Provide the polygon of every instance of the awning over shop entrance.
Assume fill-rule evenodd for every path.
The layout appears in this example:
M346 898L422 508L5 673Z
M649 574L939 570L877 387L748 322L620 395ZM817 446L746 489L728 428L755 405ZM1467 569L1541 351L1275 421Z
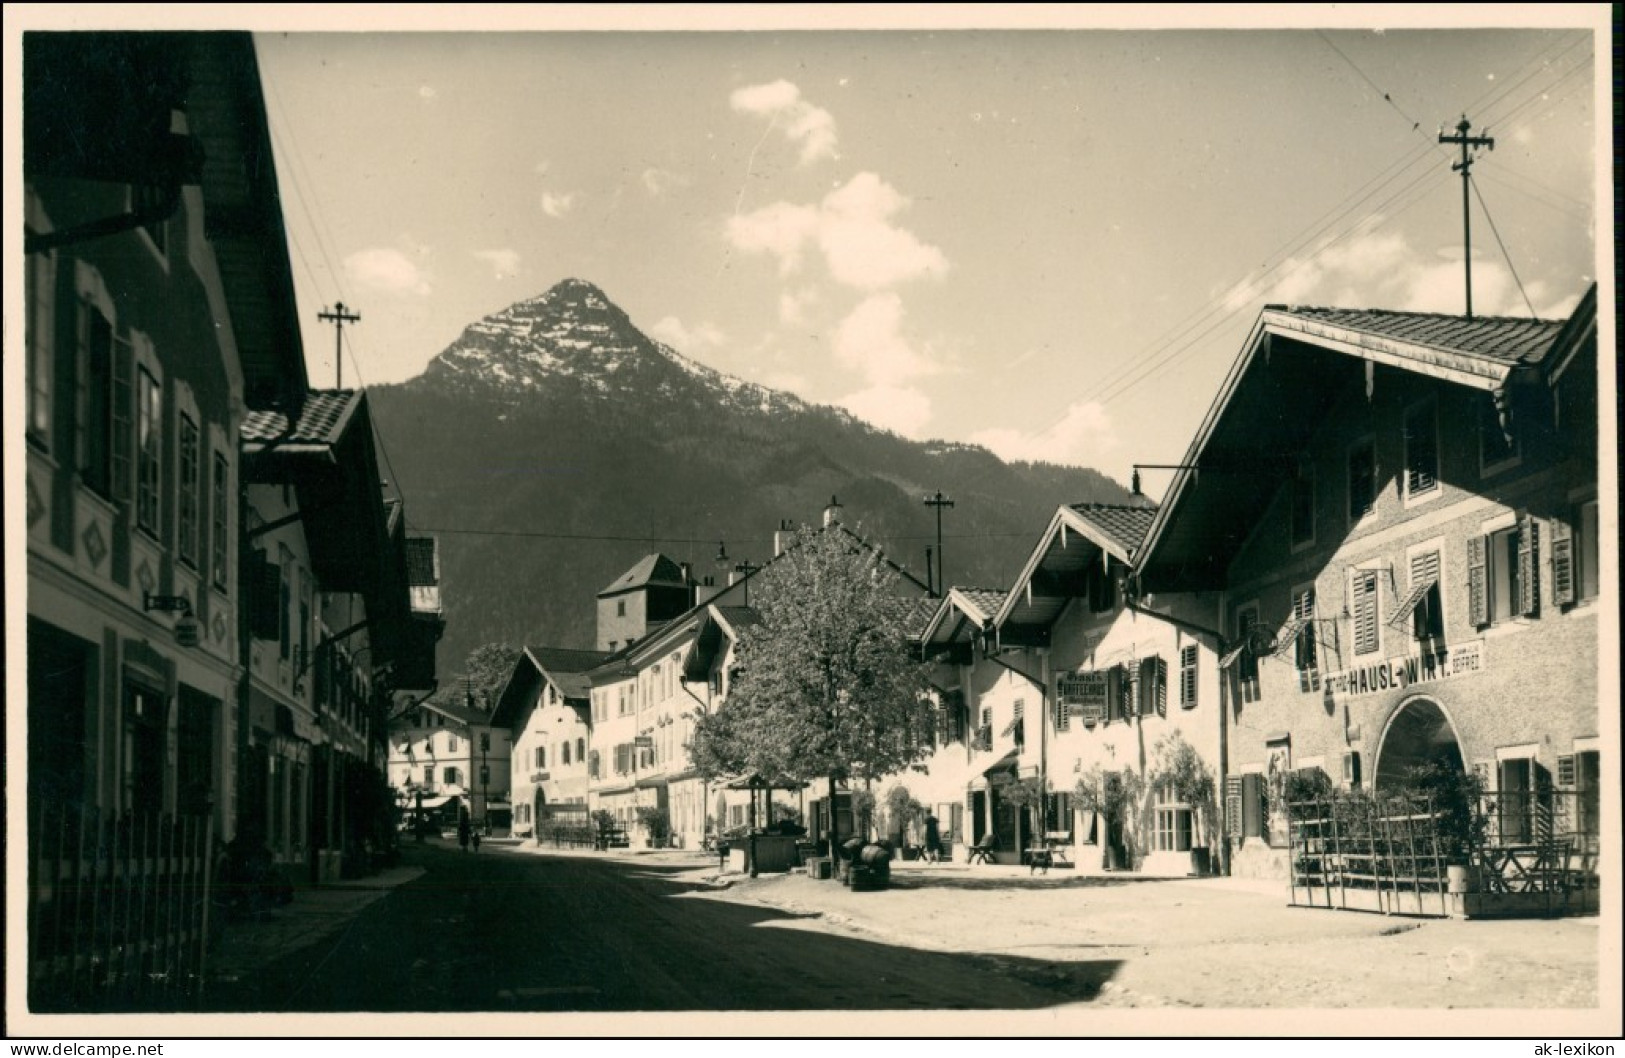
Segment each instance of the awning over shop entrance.
M1003 778L1006 774L1011 778L1016 777L1019 758L1019 751L1011 751L983 772L984 776L991 779L997 777Z

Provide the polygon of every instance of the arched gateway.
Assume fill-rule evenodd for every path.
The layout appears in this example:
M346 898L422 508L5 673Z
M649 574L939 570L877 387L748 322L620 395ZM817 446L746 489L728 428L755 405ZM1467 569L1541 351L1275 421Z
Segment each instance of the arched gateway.
M1402 705L1391 717L1385 729L1379 746L1373 784L1376 790L1392 790L1403 784L1412 768L1429 763L1441 763L1457 771L1464 771L1464 758L1452 723L1441 707L1431 699L1417 698Z

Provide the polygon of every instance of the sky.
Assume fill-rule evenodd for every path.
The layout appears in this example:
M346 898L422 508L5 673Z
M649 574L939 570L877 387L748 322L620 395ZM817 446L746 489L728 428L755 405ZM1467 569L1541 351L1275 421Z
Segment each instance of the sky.
M1281 302L1460 313L1463 306L1462 182L1437 134L1465 116L1496 145L1477 154L1471 228L1476 313L1563 317L1598 273L1597 14L1569 29L1104 29L677 32L263 32L257 37L312 381L334 384L334 332L316 316L340 300L363 318L346 330L345 384L393 382L416 376L473 321L573 276L595 282L648 334L715 369L831 405L909 437L984 444L1003 457L1093 466L1127 484L1132 463L1178 463L1262 305ZM1146 488L1156 496L1168 475L1148 471Z

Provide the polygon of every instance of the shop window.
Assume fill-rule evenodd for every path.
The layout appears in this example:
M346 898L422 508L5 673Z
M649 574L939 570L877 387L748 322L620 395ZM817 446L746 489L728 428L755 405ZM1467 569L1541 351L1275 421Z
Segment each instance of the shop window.
M1436 494L1439 489L1439 451L1436 408L1433 402L1429 401L1410 409L1403 420L1405 472L1403 478L1404 494L1407 501L1423 496Z
M1189 645L1182 648L1180 658L1180 703L1182 708L1188 709L1195 708L1198 703L1198 666L1199 650L1196 645Z
M195 569L198 563L200 518L199 492L200 452L200 438L198 425L183 412L179 417L177 501L177 547L180 560Z
M1377 470L1375 444L1373 440L1367 439L1351 447L1348 452L1347 467L1348 518L1351 523L1357 523L1375 513L1377 497Z

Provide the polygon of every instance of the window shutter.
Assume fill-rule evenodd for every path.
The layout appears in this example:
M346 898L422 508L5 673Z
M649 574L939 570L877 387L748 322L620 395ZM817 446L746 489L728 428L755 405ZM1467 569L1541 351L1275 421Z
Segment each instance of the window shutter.
M1539 616L1539 563L1538 520L1526 514L1519 516L1518 531L1518 546L1519 611L1523 616L1530 617Z
M1467 542L1469 620L1476 628L1489 624L1487 580L1487 542L1484 536L1472 536Z
M1553 604L1561 606L1574 604L1576 598L1574 569L1573 536L1572 528L1566 521L1555 519L1551 522L1552 580Z
M1569 789L1576 787L1576 757L1572 755L1562 755L1557 758L1557 785L1562 788Z
M127 339L113 336L109 344L112 363L112 381L110 435L109 439L111 487L114 498L123 501L129 501L132 495L132 458L133 346ZM100 349L92 349L92 355L99 353Z
M1225 780L1225 832L1227 837L1238 838L1242 836L1242 776L1228 776Z
M1197 705L1197 669L1199 654L1197 646L1188 646L1183 649L1181 659L1181 677L1180 700L1182 708L1191 708Z
M1356 571L1354 585L1354 652L1359 655L1376 651L1379 646L1379 633L1377 607L1378 575L1374 570Z

